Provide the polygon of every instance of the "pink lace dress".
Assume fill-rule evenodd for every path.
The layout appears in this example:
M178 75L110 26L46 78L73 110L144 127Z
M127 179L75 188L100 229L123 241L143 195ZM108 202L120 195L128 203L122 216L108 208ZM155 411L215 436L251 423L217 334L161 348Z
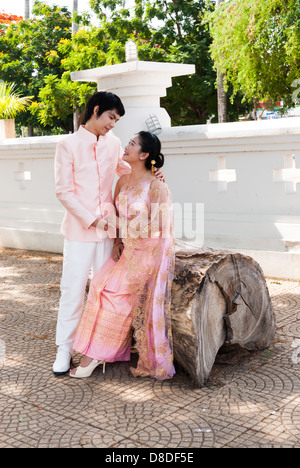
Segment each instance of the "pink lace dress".
M149 172L135 188L121 191L116 201L116 207L124 227L123 232L124 249L121 258L116 264L111 258L92 279L86 306L77 333L74 348L78 352L95 359L108 362L129 361L132 341L132 329L136 341L135 345L139 355L137 369L131 369L134 376L151 376L159 380L170 379L174 374L170 305L175 258L175 246L172 221L171 196L166 184L156 180Z

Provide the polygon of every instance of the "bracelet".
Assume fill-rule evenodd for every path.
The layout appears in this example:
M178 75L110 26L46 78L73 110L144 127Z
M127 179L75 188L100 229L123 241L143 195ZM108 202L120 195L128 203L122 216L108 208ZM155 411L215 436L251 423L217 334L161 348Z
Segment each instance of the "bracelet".
M121 239L120 240L119 238L117 243L115 240L114 247L119 245L124 243L123 242Z

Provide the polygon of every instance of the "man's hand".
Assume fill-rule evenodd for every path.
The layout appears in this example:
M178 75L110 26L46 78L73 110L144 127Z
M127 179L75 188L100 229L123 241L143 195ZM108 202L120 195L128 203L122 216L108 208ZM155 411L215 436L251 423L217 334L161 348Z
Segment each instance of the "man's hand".
M108 229L108 223L106 219L102 218L97 218L91 225L91 227L96 227L94 228L102 230L107 231Z
M157 179L161 180L162 182L166 182L165 175L163 171L161 170L163 169L154 168L154 175L155 175Z
M91 225L90 227L95 227L96 228L98 223L100 220L100 218L97 218Z

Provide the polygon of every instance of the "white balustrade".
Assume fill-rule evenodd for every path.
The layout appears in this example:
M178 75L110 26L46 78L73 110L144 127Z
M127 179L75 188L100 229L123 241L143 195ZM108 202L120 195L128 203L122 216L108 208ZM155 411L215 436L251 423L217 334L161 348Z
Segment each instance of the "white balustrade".
M268 276L300 279L300 119L292 118L277 121L224 124L163 128L160 137L166 160L164 169L168 184L172 192L175 209L176 235L195 244L218 248L227 248L248 253L260 262ZM59 230L64 210L55 197L54 182L54 158L56 143L62 136L0 140L0 242L1 246L58 252L62 252L63 240Z

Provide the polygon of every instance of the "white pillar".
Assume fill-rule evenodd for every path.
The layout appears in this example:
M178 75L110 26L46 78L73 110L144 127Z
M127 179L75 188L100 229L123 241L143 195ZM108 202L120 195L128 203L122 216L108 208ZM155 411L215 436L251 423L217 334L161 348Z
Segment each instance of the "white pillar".
M112 92L116 94L121 98L126 110L126 114L117 125L114 132L121 140L123 145L127 144L128 140L137 132L141 130L147 130L146 121L152 113L158 118L162 128L171 127L171 120L166 110L160 107L160 98L166 96L167 88L172 87L172 77L195 74L195 66L191 65L168 63L147 62L137 61L130 62L82 71L74 72L70 75L73 81L97 82L99 91L103 90Z

